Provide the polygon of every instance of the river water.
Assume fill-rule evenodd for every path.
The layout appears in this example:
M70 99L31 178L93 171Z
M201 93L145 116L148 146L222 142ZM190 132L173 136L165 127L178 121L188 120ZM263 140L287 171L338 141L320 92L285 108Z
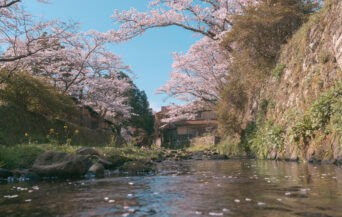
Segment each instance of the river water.
M122 176L113 176L100 179L92 179L73 181L50 181L34 183L13 183L0 185L0 216L71 216L159 216L254 216L313 216L317 217L336 216L342 216L342 168L330 165L316 165L286 162L246 160L227 160L225 161L199 161L165 162L159 165L159 171L156 175L128 177Z

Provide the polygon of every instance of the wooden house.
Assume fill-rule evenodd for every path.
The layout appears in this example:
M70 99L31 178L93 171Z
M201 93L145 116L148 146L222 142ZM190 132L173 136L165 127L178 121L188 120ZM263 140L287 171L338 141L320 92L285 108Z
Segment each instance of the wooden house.
M217 128L217 118L216 114L212 111L204 111L198 113L195 119L191 120L182 120L169 123L162 123L162 119L166 117L168 112L168 107L162 107L161 112L156 113L155 116L156 123L155 127L156 135L156 141L157 145L168 146L181 146L189 144L193 138L197 138L213 133Z

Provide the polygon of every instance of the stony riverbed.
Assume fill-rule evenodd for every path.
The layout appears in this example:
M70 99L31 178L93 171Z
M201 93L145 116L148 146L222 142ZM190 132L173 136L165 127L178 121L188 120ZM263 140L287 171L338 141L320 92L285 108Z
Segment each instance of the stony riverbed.
M149 176L125 176L119 175L96 179L53 181L29 182L0 184L0 216L133 216L289 216L342 216L342 168L331 165L317 165L289 162L244 160L206 160L198 161L190 160L188 161L165 161L159 165L157 174Z

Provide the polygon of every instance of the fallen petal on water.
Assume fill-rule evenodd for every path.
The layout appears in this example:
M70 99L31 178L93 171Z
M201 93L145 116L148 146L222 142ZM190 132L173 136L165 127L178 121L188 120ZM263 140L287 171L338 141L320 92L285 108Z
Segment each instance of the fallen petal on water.
M209 212L209 215L214 216L223 216L223 213L221 213Z

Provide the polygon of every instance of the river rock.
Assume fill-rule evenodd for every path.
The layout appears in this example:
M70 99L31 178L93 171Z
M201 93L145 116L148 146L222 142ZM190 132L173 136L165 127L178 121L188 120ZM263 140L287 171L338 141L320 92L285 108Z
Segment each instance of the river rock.
M114 169L118 168L126 163L127 162L132 160L126 157L114 154L115 155L112 155L106 156L108 160L112 163L110 168L108 169Z
M34 163L32 167L32 171L41 176L49 177L53 176L64 177L79 177L86 173L87 169L83 158L66 153L62 152L46 152L39 156Z
M127 162L122 166L119 169L120 172L126 172L130 174L134 174L143 173L151 172L155 170L153 166L147 165L142 162L138 161L129 161L131 162Z
M76 154L83 155L93 155L100 156L100 155L95 149L88 147L82 147L76 150Z
M2 168L0 168L0 178L6 178L13 175L13 173L9 170Z
M112 162L106 159L99 157L98 158L98 163L104 166L105 169L114 169L115 167Z
M96 163L90 167L88 171L89 172L95 174L96 177L100 178L104 177L104 167L103 165L99 163Z

